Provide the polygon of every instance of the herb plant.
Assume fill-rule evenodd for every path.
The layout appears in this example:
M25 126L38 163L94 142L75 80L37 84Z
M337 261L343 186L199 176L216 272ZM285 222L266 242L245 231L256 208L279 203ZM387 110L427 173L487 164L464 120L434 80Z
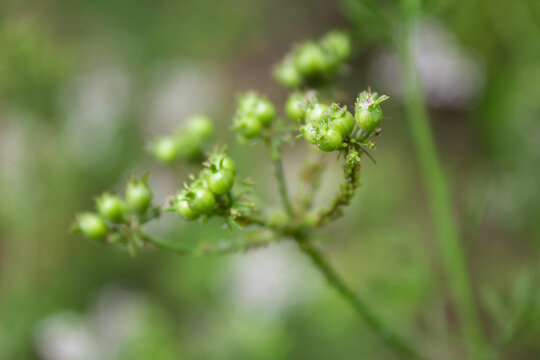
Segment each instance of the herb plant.
M188 177L183 187L162 206L152 203L152 192L147 183L149 174L129 180L124 198L106 193L96 199L96 213L86 212L77 216L73 230L106 243L126 246L133 255L142 247L158 247L185 255L199 255L222 254L252 249L282 240L295 241L303 253L310 258L327 280L357 312L370 328L387 344L399 354L412 358L419 357L413 347L387 327L343 282L312 242L312 235L319 228L339 218L352 199L359 184L360 169L365 157L374 161L371 152L375 150L374 138L381 133L380 125L383 117L381 103L389 98L366 89L358 95L356 103L349 106L329 101L333 85L351 54L351 42L347 33L331 32L317 42L310 41L296 46L274 70L275 79L292 92L283 107L287 119L278 118L278 109L266 97L253 91L241 95L238 100L237 109L232 122L240 143L259 142L269 150L283 207L283 214L263 216L260 205L254 203L252 196L252 185L249 179L243 179L236 173L235 162L227 153L226 147L208 149L214 126L206 116L196 115L188 119L185 126L173 134L159 138L150 145L150 152L159 162L168 163L180 160L201 164L199 173ZM205 244L195 249L189 248L180 243L156 238L141 228L144 224L156 219L166 213L175 213L184 221L205 221L213 217L221 217L226 227L239 231L236 239L226 244L213 245ZM317 160L307 159L300 175L306 191L295 195L293 202L286 184L282 164L283 149L301 138L319 154ZM325 152L343 162L343 182L328 206L314 209L313 201L325 163L321 157Z

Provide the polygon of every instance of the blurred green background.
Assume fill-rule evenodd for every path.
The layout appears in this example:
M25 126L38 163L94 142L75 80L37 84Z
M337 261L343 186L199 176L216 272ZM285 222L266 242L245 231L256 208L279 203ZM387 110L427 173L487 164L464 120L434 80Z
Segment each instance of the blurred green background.
M281 104L287 94L270 78L271 68L295 42L317 37L336 27L354 33L355 58L341 83L343 103L351 104L357 93L369 86L392 97L384 106L386 116L376 155L377 163L363 166L362 187L345 217L321 232L321 244L340 273L382 317L436 359L459 359L461 343L454 333L459 326L442 271L425 194L404 116L395 54L366 23L350 22L353 15L339 2L320 0L207 0L187 1L99 0L3 0L0 7L0 359L92 360L103 359L388 359L394 358L364 327L345 303L335 295L292 244L278 244L257 252L218 258L185 258L159 251L147 251L132 259L123 249L103 246L67 233L75 213L91 207L94 197L107 189L121 193L129 175L151 170L151 184L159 201L180 186L193 167L162 167L150 159L144 147L153 136L171 130L192 113L205 112L215 119L220 141L232 143L235 135L229 130L237 93L254 88ZM540 224L540 2L532 0L465 0L434 2L418 31L415 51L442 160L453 189L453 200L488 335L496 343L503 327L518 313L538 263ZM241 177L253 176L260 201L276 206L276 186L263 148L231 146ZM183 241L210 240L227 236L217 222L186 224L169 214L152 229ZM540 302L526 317L530 324L503 352L503 359L540 359ZM305 153L305 143L286 151L286 168L291 188ZM337 160L325 174L320 203L329 198L340 179Z

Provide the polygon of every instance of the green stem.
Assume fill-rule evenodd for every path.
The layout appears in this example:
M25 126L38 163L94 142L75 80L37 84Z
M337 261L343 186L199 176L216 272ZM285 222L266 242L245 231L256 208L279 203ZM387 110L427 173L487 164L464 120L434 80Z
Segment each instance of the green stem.
M392 330L375 314L371 310L363 301L348 288L324 258L320 252L305 237L297 236L295 239L303 253L307 255L333 288L352 306L360 317L373 332L390 348L403 359L422 359L422 356L404 339L400 337Z
M343 208L349 205L351 200L355 193L359 185L360 168L361 168L360 162L350 162L346 160L343 169L345 182L340 186L339 191L335 198L332 201L329 207L316 213L315 226L323 226L343 215ZM348 151L343 151L342 154L346 159L348 155Z
M279 191L282 202L286 212L292 219L294 216L294 212L290 201L286 184L284 176L281 153L279 156L272 156L273 165L276 179L278 183Z
M403 81L407 117L413 141L429 196L429 201L435 225L436 234L438 239L451 289L461 319L464 335L471 351L471 358L476 359L485 359L488 355L487 347L476 307L471 283L468 273L464 254L456 226L451 206L450 193L443 170L441 166L436 147L432 134L422 91L414 61L410 42L413 23L408 21L406 28L399 40L397 46L399 51Z

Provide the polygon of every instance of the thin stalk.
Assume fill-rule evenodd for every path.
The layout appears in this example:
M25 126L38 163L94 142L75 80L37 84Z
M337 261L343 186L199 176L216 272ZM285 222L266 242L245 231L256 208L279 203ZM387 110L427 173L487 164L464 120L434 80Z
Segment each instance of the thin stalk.
M272 156L272 158L275 175L278 185L280 195L284 208L288 215L292 218L294 217L294 213L289 196L284 175L281 155L277 156Z
M404 339L399 336L391 329L370 309L368 305L348 288L334 270L324 258L322 254L306 239L299 236L295 239L303 253L309 257L317 268L324 276L330 285L352 306L359 316L381 341L385 344L397 355L402 359L423 359L423 357L415 350L413 346Z
M422 173L428 191L430 208L433 215L436 233L449 280L452 294L457 306L465 337L471 352L471 359L485 359L488 355L487 346L481 326L475 303L471 282L468 273L464 254L456 226L452 210L450 193L438 155L424 101L424 96L419 81L410 44L413 23L409 21L403 34L399 39L397 45L399 53L404 90L406 111L412 138L416 150Z

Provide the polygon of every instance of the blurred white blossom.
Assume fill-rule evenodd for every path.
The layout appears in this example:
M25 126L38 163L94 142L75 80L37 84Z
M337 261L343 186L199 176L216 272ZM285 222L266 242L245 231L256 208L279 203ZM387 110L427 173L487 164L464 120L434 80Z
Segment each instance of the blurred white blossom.
M79 165L94 168L96 163L102 163L110 153L114 151L115 142L123 118L128 110L130 97L130 77L124 69L117 67L105 67L96 69L72 79L62 90L60 100L63 111L66 118L65 133L65 138L68 148Z
M236 255L230 261L229 277L225 281L230 287L231 302L239 307L265 315L271 316L278 315L293 306L310 301L315 297L322 287L321 278L313 276L311 264L298 251L293 243L273 244L267 248L252 252L248 256L242 255Z
M431 18L420 23L415 32L412 47L413 54L427 101L431 106L458 109L468 107L483 90L485 85L485 72L474 53L459 43L457 39L439 23ZM376 56L371 65L371 76L381 82L383 87L392 95L403 96L403 90L401 85L398 55L389 49L384 49Z
M148 303L141 294L116 287L106 287L100 294L94 307L86 314L79 314L71 312L62 312L50 315L37 325L35 331L35 345L37 353L45 360L114 360L119 351L137 336L145 326L147 315Z

